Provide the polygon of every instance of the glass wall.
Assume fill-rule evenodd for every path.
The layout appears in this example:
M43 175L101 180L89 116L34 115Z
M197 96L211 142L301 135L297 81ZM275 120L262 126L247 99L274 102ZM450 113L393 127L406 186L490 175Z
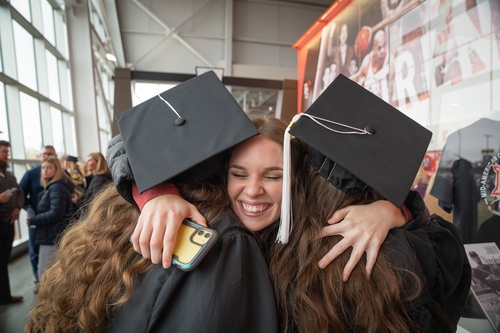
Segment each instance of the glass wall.
M54 146L58 155L70 154L77 156L78 149L72 91L72 78L70 62L67 24L64 1L36 0L9 0L0 7L0 139L11 141L11 168L19 182L27 170L38 163L41 147L48 145ZM107 60L103 60L100 52L95 52L94 84L96 88L96 103L98 107L98 129L89 132L100 136L100 145L104 151L111 136L112 97L110 92L114 91L114 82L112 78L114 69ZM89 49L106 49L102 46L109 40L103 16L100 10L101 2L89 0L89 27L93 36ZM17 225L15 245L27 240L26 217L24 210Z
M251 117L276 117L278 105L281 102L282 96L279 89L275 89L260 87L232 86L228 85L226 86L243 110ZM179 83L171 82L157 82L153 83L141 81L132 81L132 103L134 106L167 90Z
M19 182L27 170L38 163L38 158L42 145L54 145L59 155L66 153L66 144L61 133L74 131L71 127L65 128L62 123L62 114L73 117L73 111L60 101L71 101L71 90L60 90L61 82L67 83L68 60L67 55L67 41L63 38L56 38L56 31L65 30L64 18L64 5L59 2L50 2L46 0L34 1L10 0L10 6L0 6L1 43L0 48L1 65L0 80L0 139L11 141L11 167ZM24 210L17 225L15 245L27 239L27 233Z

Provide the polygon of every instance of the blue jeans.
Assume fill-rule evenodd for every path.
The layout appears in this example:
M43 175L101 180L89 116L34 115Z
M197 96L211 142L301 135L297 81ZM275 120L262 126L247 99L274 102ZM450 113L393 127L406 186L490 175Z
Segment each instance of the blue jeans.
M36 245L35 242L36 228L29 228L29 255L33 273L35 278L36 283L37 282L39 281L38 276L38 261L39 245Z

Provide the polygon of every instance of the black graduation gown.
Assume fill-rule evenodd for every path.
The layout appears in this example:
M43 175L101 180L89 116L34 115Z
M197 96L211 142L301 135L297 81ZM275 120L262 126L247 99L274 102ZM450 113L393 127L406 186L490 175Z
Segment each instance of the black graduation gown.
M220 238L197 268L190 272L185 272L174 266L166 270L160 265L156 265L139 280L135 286L132 297L122 306L117 309L106 332L132 332L136 333L151 332L278 332L279 325L273 290L269 277L267 265L256 239L231 217L227 217L216 227Z
M471 267L465 252L459 229L455 225L434 214L430 217L424 217L417 221L413 221L401 228L393 229L388 236L386 244L392 249L393 253L390 257L418 275L423 284L422 292L417 299L408 304L408 310L411 317L421 328L420 332L456 332L457 324L469 293L471 281ZM424 204L416 193L414 205ZM421 224L424 219L428 221L425 225Z

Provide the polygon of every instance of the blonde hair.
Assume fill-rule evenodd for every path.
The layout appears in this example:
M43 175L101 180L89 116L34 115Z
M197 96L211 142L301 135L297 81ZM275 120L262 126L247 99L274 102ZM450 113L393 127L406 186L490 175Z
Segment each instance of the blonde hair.
M98 152L93 152L88 154L88 156L93 158L96 162L96 168L93 172L89 172L95 175L99 175L111 173L107 162L105 158L102 153Z
M47 180L42 177L40 179L40 185L44 188L46 188L51 184L63 178L67 177L65 172L62 167L60 160L56 157L54 156L50 156L42 161L42 168L44 163L48 163L53 165L55 168L55 172L53 177Z

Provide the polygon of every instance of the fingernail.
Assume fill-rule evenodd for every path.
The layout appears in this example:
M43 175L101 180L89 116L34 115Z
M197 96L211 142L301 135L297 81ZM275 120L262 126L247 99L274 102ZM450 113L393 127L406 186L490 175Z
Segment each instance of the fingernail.
M323 263L325 262L320 261L318 264L318 265L320 269L323 269L327 266Z

